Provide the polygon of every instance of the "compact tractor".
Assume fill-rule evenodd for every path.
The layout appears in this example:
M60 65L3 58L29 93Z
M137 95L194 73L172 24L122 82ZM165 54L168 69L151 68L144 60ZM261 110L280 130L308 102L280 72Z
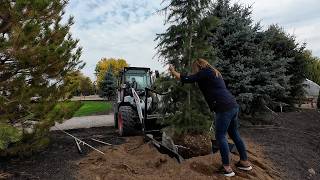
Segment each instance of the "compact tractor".
M115 128L117 128L120 136L126 136L139 134L143 134L145 141L151 141L160 152L176 158L180 163L183 159L178 153L177 146L173 142L171 138L161 131L164 126L156 122L158 119L164 117L157 112L163 106L160 100L162 95L167 93L159 93L151 88L155 78L159 77L158 71L155 71L155 77L152 76L152 73L149 68L137 67L125 67L120 73L120 77L118 81L119 87L117 93L117 100L114 107L114 120Z
M120 73L120 78L118 79L118 83L119 87L117 93L117 100L114 107L114 120L115 128L117 128L120 136L125 136L132 135L136 134L140 132L144 133L153 132L159 132L159 127L156 122L160 116L156 113L159 107L159 100L156 92L151 89L153 81L152 73L149 68L135 67L125 67ZM156 77L160 74L156 72Z

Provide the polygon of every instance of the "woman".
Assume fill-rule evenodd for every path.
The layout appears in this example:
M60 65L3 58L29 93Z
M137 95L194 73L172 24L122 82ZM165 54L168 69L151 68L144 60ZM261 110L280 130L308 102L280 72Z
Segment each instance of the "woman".
M197 83L205 98L205 99L209 106L211 111L213 111L216 113L215 126L216 131L215 134L216 139L218 142L223 165L222 172L224 175L230 177L235 175L230 165L229 150L226 134L228 132L229 136L234 142L240 155L240 161L236 165L237 168L248 171L252 169L251 165L248 161L246 150L244 143L241 138L238 131L238 117L239 107L233 95L229 91L226 87L224 81L220 72L216 69L211 66L205 59L199 59L194 61L192 65L192 69L194 74L189 76L184 76L177 72L171 64L169 70L174 77L184 83Z

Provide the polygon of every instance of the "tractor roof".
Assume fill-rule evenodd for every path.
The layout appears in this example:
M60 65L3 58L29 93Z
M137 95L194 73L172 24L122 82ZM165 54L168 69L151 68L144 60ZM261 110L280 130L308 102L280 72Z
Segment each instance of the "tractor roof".
M150 71L150 68L142 67L124 67L124 71L131 70L141 70Z

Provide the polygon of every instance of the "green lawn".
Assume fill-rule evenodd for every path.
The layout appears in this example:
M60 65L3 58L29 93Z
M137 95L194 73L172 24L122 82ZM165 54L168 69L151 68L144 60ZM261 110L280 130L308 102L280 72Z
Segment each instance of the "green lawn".
M103 101L82 101L82 106L75 112L74 117L84 116L88 116L105 112L110 111L112 107L111 103Z

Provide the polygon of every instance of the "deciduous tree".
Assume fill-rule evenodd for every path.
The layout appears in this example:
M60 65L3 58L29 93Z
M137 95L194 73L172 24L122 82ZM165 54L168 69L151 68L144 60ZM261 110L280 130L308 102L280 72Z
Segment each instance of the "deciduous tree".
M68 84L70 88L69 89L70 95L75 96L86 96L94 94L94 86L90 78L86 76L81 72L80 71L76 71L68 74L67 79L69 83Z
M307 75L306 73L307 78L311 80L319 85L320 85L320 58L318 57L313 56L311 51L306 50L305 52L304 50L304 58L307 62Z
M112 72L114 76L114 77L118 77L120 71L123 70L124 67L128 67L129 66L125 59L107 58L103 58L97 63L95 71L97 79L97 85L100 86L100 84L104 79L106 74L111 67L112 67Z

